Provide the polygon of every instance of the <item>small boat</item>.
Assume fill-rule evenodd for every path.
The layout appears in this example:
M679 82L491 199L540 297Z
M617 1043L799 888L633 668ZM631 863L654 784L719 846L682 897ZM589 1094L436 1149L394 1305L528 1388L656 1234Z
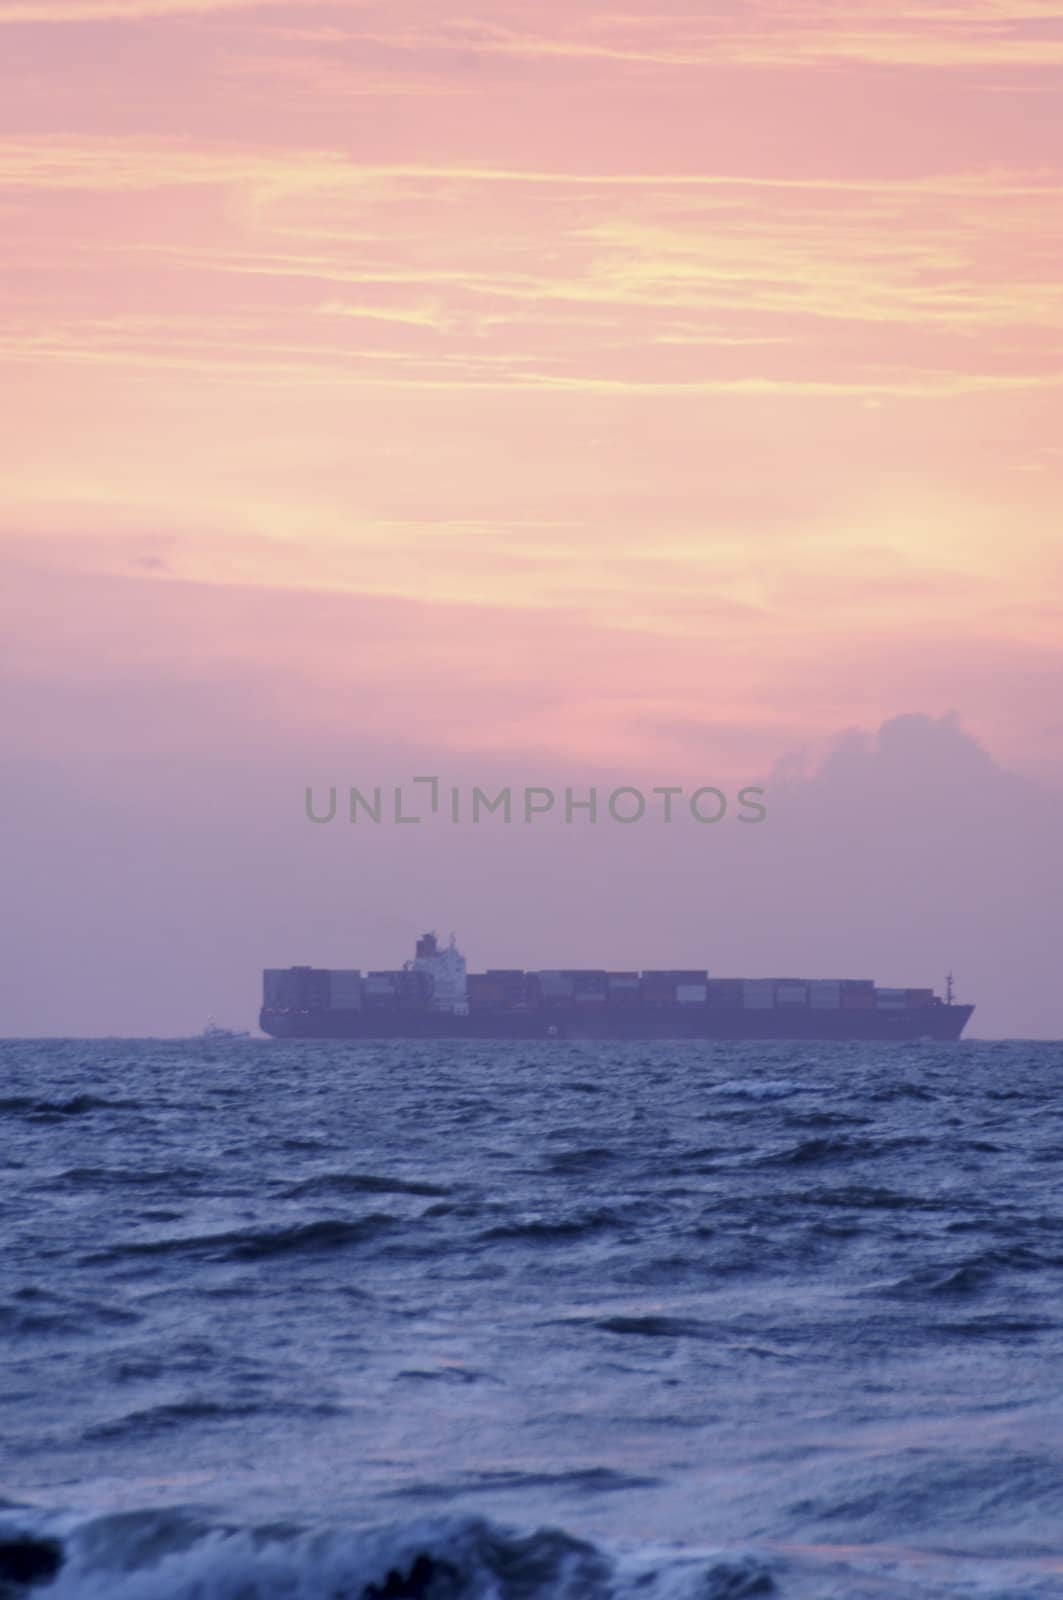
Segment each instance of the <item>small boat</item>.
M234 1030L218 1025L210 1018L199 1039L213 1043L250 1038L250 1032L246 1030Z

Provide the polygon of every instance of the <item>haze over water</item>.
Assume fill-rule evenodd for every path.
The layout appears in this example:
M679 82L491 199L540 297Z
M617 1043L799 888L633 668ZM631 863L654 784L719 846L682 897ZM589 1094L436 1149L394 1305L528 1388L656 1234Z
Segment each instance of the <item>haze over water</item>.
M455 927L473 964L704 966L735 974L856 972L884 983L940 985L950 965L991 1036L1063 1035L1059 982L1061 835L1060 390L1063 13L1058 0L679 0L644 8L578 0L297 0L0 0L0 325L5 449L0 496L0 772L10 825L0 924L0 1031L21 1035L186 1033L252 1004L264 965L392 965L425 926ZM756 852L724 840L615 832L561 851L522 837L307 837L306 784L397 784L420 772L461 784L775 784L780 764L799 784L803 823L788 830L777 792ZM896 717L930 719L906 740Z
M1062 1595L1063 1431L1059 1149L1063 1133L1059 1045L962 1043L956 1047L579 1045L202 1045L71 1041L0 1045L5 1235L0 1310L7 1349L0 1458L5 1544L60 1567L47 1594L58 1600L265 1600L387 1596L686 1600L1019 1597Z

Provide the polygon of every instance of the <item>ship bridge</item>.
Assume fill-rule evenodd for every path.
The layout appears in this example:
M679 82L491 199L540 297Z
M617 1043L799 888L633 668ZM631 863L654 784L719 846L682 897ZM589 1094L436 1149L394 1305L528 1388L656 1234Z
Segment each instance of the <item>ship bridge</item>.
M453 932L446 947L440 948L436 932L428 932L417 939L415 959L406 964L407 969L423 973L427 976L430 986L430 1009L457 1015L468 1014L466 959L457 947Z

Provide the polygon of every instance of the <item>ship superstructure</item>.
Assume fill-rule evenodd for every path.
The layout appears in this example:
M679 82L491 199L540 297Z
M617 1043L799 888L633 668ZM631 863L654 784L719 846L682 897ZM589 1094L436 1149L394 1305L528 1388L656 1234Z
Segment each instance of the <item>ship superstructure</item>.
M417 941L415 958L404 969L424 974L428 982L427 1004L432 1011L460 1016L468 1013L466 960L457 947L453 932L446 948L440 949L437 936L434 932L423 934Z
M493 969L471 974L453 936L442 948L434 932L419 937L414 957L397 970L295 968L265 970L261 1022L262 1031L283 1038L594 1038L865 1039L869 1040L958 1039L975 1007L953 1002L950 977L945 1001L928 988L880 987L867 978L716 978L706 969L655 969L623 971L600 969Z

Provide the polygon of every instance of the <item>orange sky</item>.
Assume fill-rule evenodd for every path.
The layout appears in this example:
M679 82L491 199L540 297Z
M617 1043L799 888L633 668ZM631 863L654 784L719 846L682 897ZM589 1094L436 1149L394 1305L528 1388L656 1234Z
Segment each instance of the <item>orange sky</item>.
M235 662L249 680L284 669L277 730L296 725L304 690L325 735L350 740L427 716L437 747L694 768L711 749L715 768L752 776L785 751L902 711L959 712L997 755L1030 772L1061 773L1059 485L1063 467L1063 164L1060 151L1063 6L1047 0L828 5L817 0L619 10L576 0L485 0L449 14L434 0L0 0L0 340L5 391L0 541L20 598L7 627L23 678L73 686L153 670L173 677ZM361 697L337 627L301 603L266 636L239 618L248 585L349 599ZM193 639L155 590L201 584L200 616L226 638ZM13 741L33 747L38 718L14 711ZM81 574L81 602L55 602L57 580Z

